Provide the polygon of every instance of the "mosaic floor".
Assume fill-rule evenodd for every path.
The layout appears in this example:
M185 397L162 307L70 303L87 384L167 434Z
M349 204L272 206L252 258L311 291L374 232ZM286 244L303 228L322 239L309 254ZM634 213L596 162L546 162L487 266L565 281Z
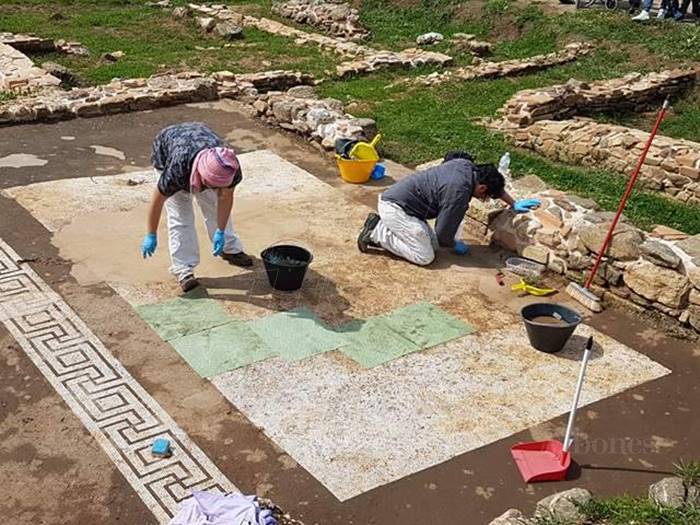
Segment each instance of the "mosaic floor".
M342 501L554 418L568 410L585 336L593 333L597 344L582 402L588 404L667 374L668 370L643 355L582 325L565 351L555 356L533 351L517 319L506 305L490 301L488 284L493 280L493 269L475 257L457 260L441 253L441 265L421 269L390 258L363 256L354 247L357 230L369 210L306 172L268 151L240 155L246 179L236 197L235 224L251 254L279 241L298 242L311 249L315 258L302 291L293 294L271 293L259 260L252 271L236 269L207 257L197 270L209 295L179 300L177 287L167 272L168 260L163 241L155 258L145 263L138 254L146 203L153 187L148 183L129 187L129 175L55 181L7 190L51 231L62 256L75 261L72 274L82 283L106 281L202 376L209 377L221 393L285 452L295 459ZM108 224L102 233L105 249L97 253L83 239L90 238L96 224ZM209 252L208 241L200 235L201 253Z

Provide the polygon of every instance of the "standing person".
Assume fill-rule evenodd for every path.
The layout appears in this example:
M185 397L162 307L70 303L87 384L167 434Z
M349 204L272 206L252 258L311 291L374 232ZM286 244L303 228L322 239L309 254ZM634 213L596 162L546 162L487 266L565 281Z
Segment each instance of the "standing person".
M226 146L222 139L203 123L192 122L169 126L160 131L153 144L152 163L158 175L157 186L154 190L147 218L147 232L142 244L142 254L144 258L152 256L157 247L157 230L163 206L166 210L171 260L170 272L176 276L183 291L187 292L199 284L194 275L194 270L199 262L199 248L194 221L193 198L196 199L203 216L209 237L213 244L213 254L236 266L249 267L253 262L251 257L244 253L242 243L232 228L231 213L234 197L234 189L242 180L241 167L234 151Z
M364 253L374 249L384 249L414 264L422 266L430 264L435 258L435 250L440 246L454 249L456 254L465 255L469 249L468 245L455 237L473 196L484 201L488 197L502 199L517 213L524 213L541 205L537 199L515 200L504 191L505 183L504 178L494 165L488 164L476 165L469 154L464 152L452 152L447 154L441 165L412 174L393 185L379 197L378 214L370 213L357 240L359 250ZM435 218L435 231L425 221Z
M681 9L680 10L678 0L662 0L660 6L659 10L657 13L657 19L663 19L670 15L674 20L679 21L683 19L684 15ZM653 6L653 0L643 0L642 5L642 9L638 15L634 16L631 20L636 21L648 21L651 17L651 10Z

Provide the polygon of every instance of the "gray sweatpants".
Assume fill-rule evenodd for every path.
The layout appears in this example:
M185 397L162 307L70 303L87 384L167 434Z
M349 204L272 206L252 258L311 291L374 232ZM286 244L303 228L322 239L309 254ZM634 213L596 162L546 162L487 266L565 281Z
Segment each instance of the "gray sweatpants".
M371 236L372 241L394 254L407 260L412 263L422 266L430 264L435 259L435 250L438 245L436 234L427 222L409 215L398 205L392 202L382 200L380 195L378 206L378 213L381 219L375 228Z

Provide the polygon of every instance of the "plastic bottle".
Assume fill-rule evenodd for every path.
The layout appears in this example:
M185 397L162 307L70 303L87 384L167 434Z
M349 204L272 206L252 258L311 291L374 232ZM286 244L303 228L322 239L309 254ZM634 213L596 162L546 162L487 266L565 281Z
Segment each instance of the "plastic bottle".
M501 158L498 165L498 171L504 176L510 175L510 164L511 158L509 152L505 152Z

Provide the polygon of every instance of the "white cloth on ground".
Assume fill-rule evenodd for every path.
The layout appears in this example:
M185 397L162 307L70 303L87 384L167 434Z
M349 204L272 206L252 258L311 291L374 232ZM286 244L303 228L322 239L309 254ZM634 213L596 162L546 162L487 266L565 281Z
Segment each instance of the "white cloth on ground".
M208 189L194 194L180 190L167 199L165 203L169 235L169 244L171 259L170 272L180 279L192 274L194 269L200 262L199 248L195 226L195 218L192 200L196 199L204 219L210 242L217 228L217 206L218 198L215 190ZM224 253L237 253L243 251L243 245L234 230L231 218L229 218L225 230L225 238Z
M265 525L265 520L261 517L260 507L256 496L246 496L239 494L223 494L212 492L193 492L192 497L182 502L179 511L167 525Z
M371 234L371 240L392 253L417 265L424 266L429 264L435 259L435 249L437 245L437 238L435 233L427 222L409 215L398 205L392 202L382 200L380 195L378 206L378 213L381 219Z

